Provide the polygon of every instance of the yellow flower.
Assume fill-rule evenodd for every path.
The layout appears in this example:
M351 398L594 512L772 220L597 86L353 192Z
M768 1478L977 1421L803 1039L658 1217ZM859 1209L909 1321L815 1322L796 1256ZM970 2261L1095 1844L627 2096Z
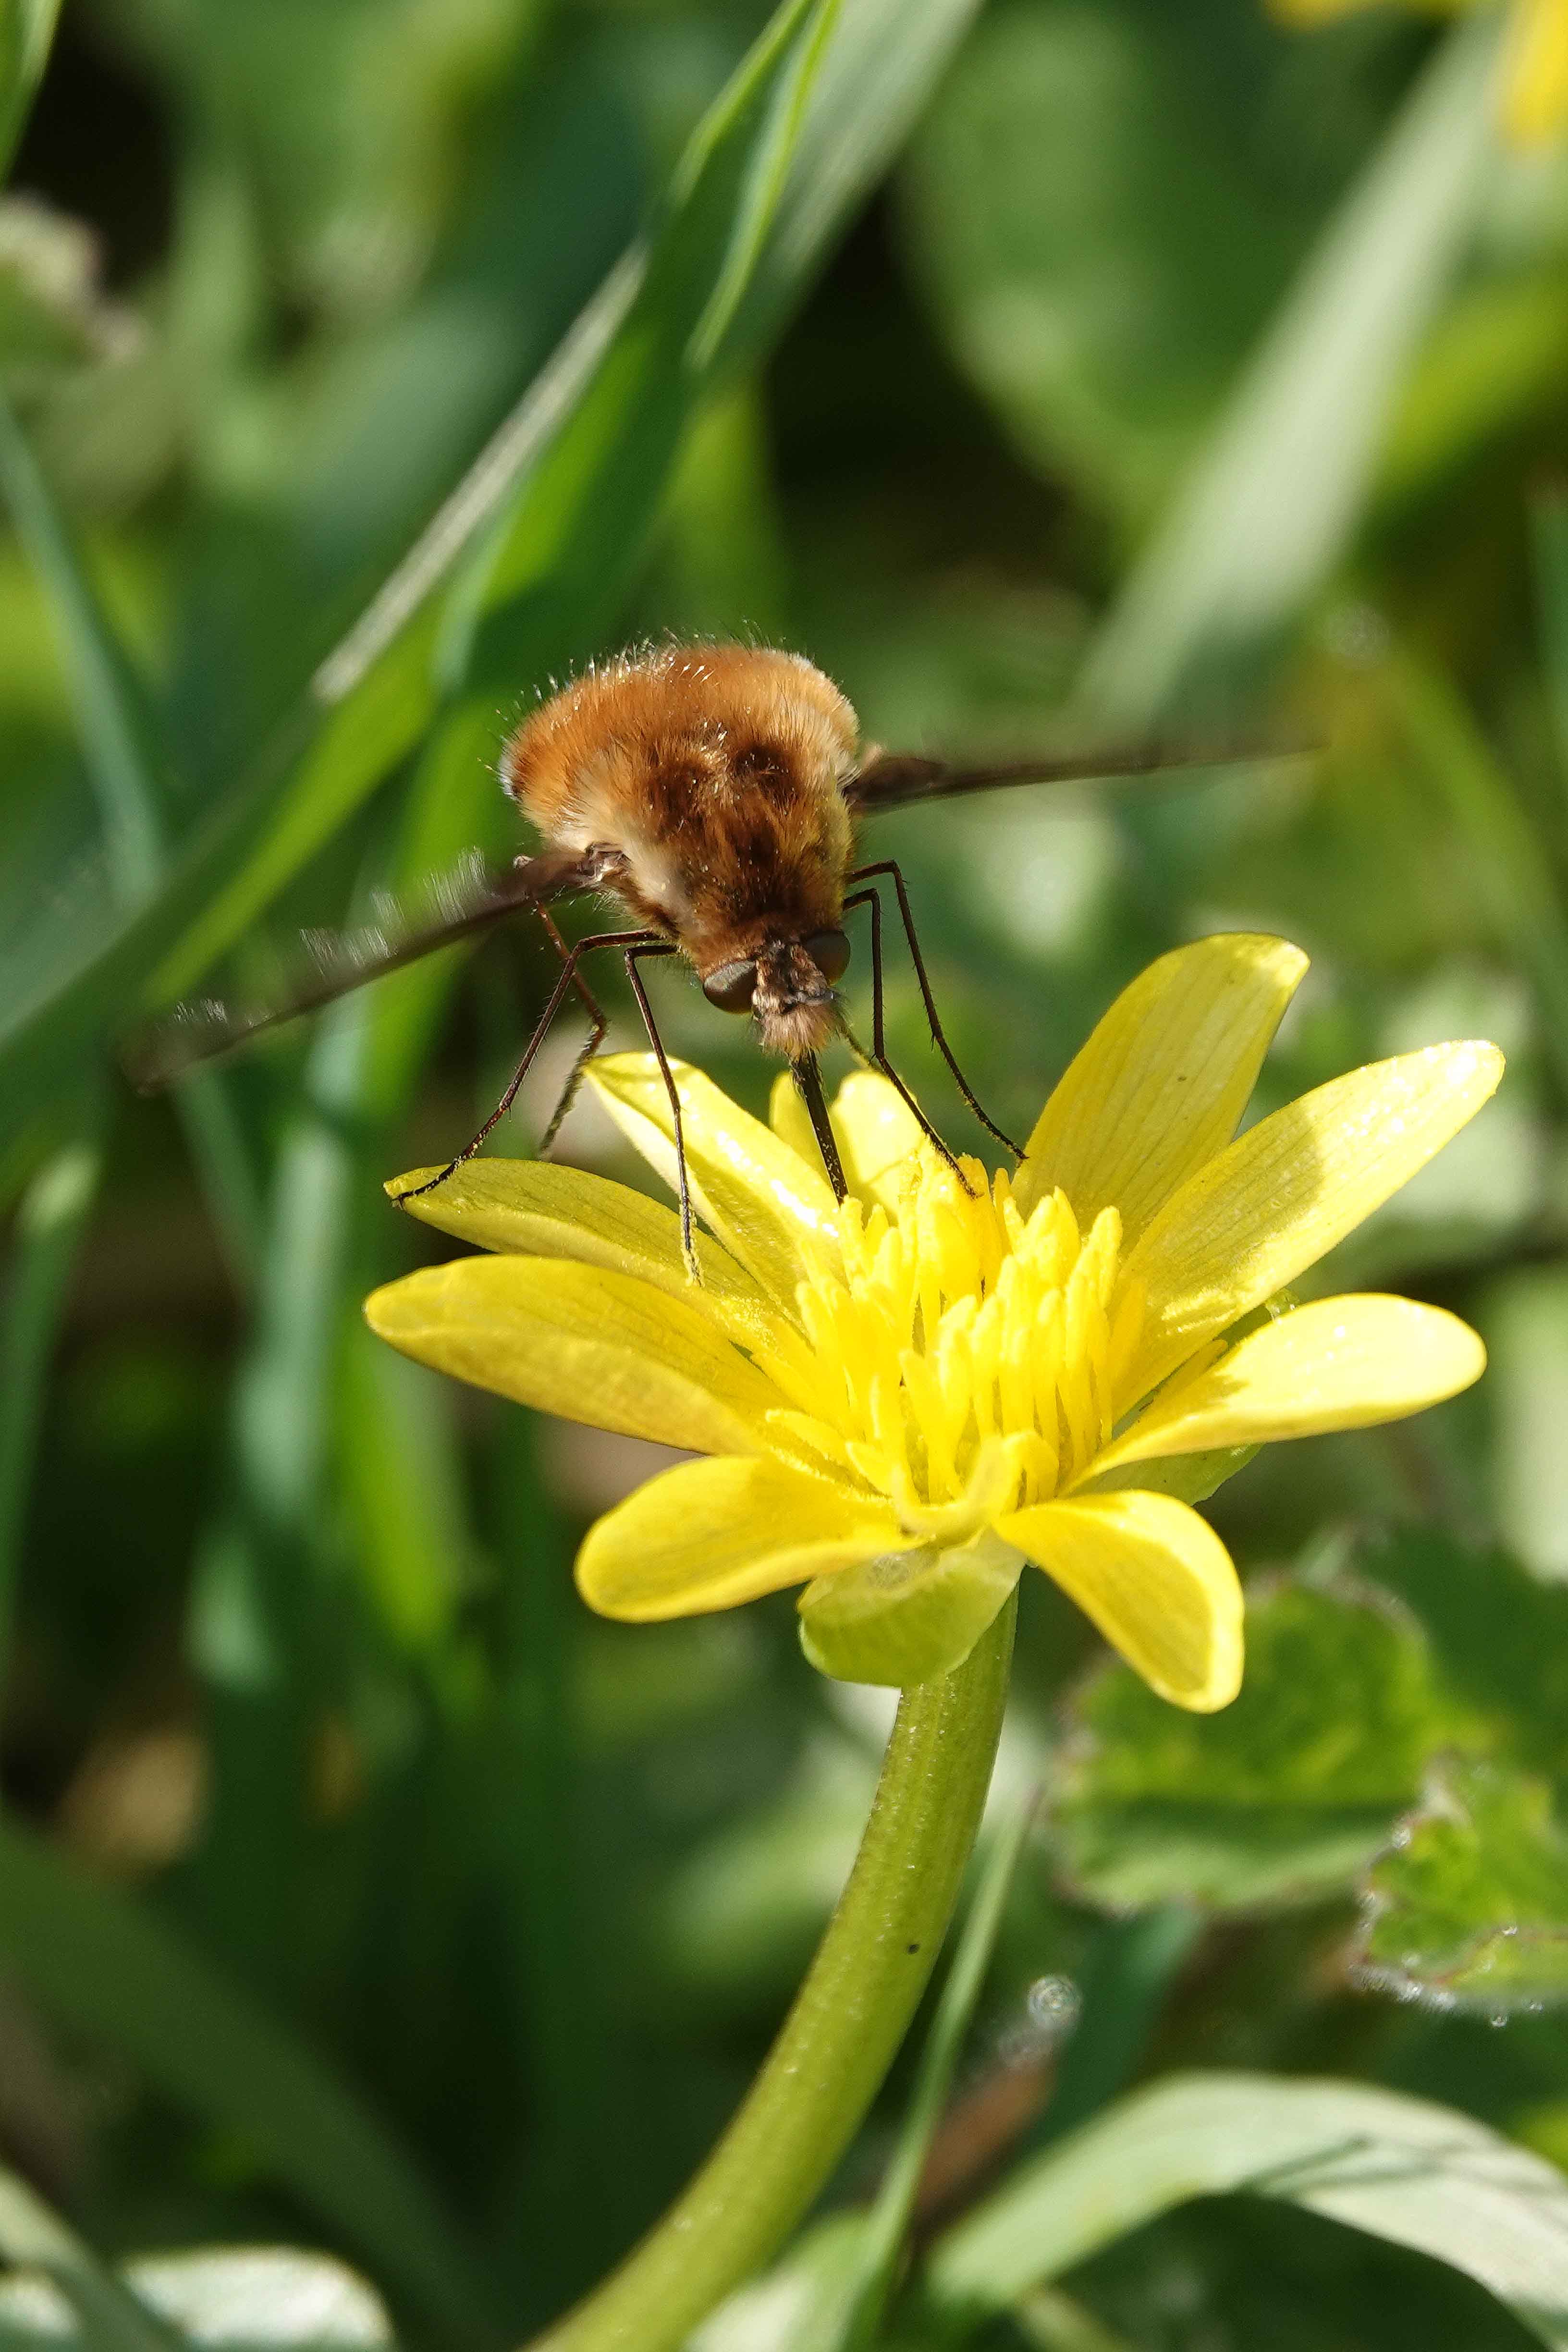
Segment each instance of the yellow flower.
M1554 138L1568 123L1568 0L1512 0L1501 67L1501 120L1506 135L1519 146ZM1289 25L1311 26L1373 5L1373 0L1269 0L1273 14ZM1479 0L1405 0L1405 5L1430 14L1452 15Z
M1158 1694L1198 1711L1225 1706L1240 1685L1243 1604L1221 1540L1192 1507L1264 1441L1392 1420L1458 1391L1485 1362L1477 1336L1448 1313L1391 1297L1358 1296L1281 1307L1277 1295L1414 1173L1492 1094L1502 1061L1489 1044L1441 1045L1348 1074L1230 1139L1306 958L1282 940L1236 934L1165 955L1119 997L1051 1096L1012 1177L963 1161L967 1191L880 1077L852 1076L833 1111L852 1196L836 1205L788 1077L775 1087L771 1128L739 1109L697 1070L678 1066L692 1195L704 1223L699 1286L686 1273L674 1211L603 1178L548 1163L476 1160L410 1208L491 1254L423 1270L375 1292L365 1310L375 1331L418 1360L548 1412L710 1455L657 1475L592 1528L576 1563L582 1594L601 1613L642 1621L715 1610L797 1584L805 1652L826 1672L900 1684L947 1671L969 1651L1030 1559L1051 1574ZM675 1175L668 1108L652 1056L626 1054L594 1065L595 1083L625 1131L668 1181Z

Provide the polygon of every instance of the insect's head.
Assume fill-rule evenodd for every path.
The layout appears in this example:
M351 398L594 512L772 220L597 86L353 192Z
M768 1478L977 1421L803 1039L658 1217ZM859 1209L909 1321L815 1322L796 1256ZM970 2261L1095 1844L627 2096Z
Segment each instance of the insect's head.
M727 961L704 973L701 984L709 1001L723 1011L754 1015L763 1048L793 1062L824 1048L838 1026L833 992L851 959L849 941L843 929L826 928L802 940L769 940L752 957Z

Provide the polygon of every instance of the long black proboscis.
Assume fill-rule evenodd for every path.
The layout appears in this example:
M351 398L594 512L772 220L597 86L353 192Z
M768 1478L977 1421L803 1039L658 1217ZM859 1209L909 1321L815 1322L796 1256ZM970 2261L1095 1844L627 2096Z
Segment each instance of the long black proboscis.
M846 1200L847 1189L823 1091L818 1064L815 1055L805 1054L794 1064L794 1075L812 1124L830 1184L838 1202Z

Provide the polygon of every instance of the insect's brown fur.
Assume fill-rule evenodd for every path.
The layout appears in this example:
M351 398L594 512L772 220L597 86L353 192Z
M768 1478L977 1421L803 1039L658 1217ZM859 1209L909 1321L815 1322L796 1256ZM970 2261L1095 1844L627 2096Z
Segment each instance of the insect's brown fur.
M675 941L701 977L738 960L757 962L754 1010L764 1045L793 1059L823 1047L836 1026L830 991L801 942L839 926L852 833L842 786L856 771L859 725L847 699L819 670L797 655L731 645L663 649L597 667L560 692L515 730L501 758L502 784L553 846L585 853L603 849L602 880L640 921Z

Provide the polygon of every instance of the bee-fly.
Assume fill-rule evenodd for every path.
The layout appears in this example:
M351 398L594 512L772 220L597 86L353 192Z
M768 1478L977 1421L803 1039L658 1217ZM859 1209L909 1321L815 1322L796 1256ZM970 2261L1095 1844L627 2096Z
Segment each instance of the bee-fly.
M1019 1150L975 1099L942 1029L902 876L892 859L855 864L855 822L882 808L1010 782L1139 772L1194 754L1155 746L972 769L860 746L858 718L843 694L805 657L777 650L726 645L656 648L594 667L536 709L509 738L500 761L501 785L543 837L544 847L496 876L475 870L444 894L436 920L400 934L389 926L329 949L313 982L283 1007L246 1017L210 1003L180 1008L132 1058L141 1083L164 1084L195 1061L522 909L539 914L563 968L501 1100L461 1152L414 1192L432 1191L477 1152L510 1106L568 993L578 995L592 1029L539 1148L547 1150L608 1024L581 969L592 953L619 952L668 1094L677 1153L683 1248L692 1265L690 1202L678 1091L638 968L649 959L684 957L714 1006L753 1018L762 1047L791 1064L836 1196L845 1197L845 1181L823 1094L817 1055L845 1026L836 991L851 961L846 918L863 907L869 915L872 1065L889 1078L936 1148L952 1158L885 1053L881 884L890 886L933 1038L971 1110L1003 1145ZM631 916L633 927L596 932L568 947L548 910L552 901L583 892L609 894Z

